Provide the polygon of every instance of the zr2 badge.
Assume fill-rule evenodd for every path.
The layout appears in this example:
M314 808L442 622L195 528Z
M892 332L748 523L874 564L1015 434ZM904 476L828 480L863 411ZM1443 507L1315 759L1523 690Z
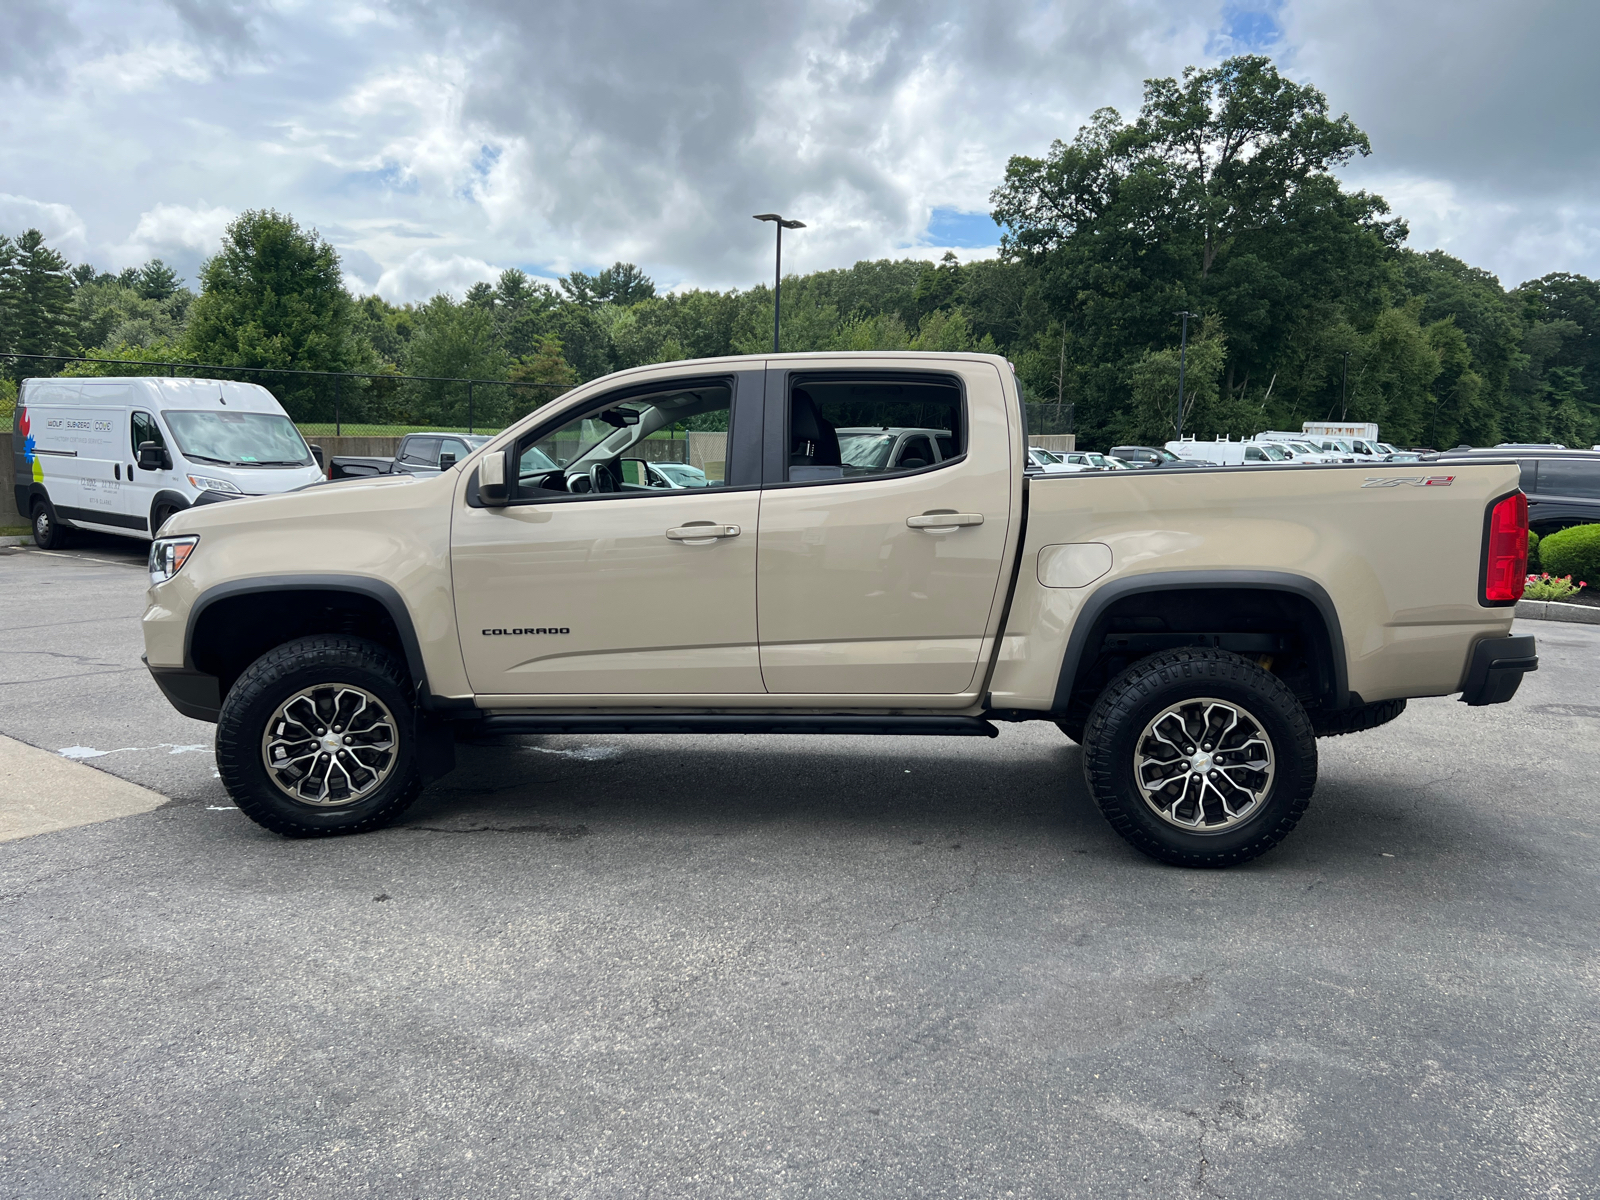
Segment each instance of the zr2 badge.
M1367 477L1361 488L1392 488L1401 486L1420 487L1449 487L1453 482L1454 476L1384 476L1380 477Z

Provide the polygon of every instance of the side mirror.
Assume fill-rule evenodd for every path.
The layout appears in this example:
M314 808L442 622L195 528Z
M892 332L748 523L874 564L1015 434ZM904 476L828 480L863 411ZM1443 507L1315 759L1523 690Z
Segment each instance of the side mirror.
M319 469L326 473L326 467L323 449L320 445L314 444L309 444L309 448Z
M481 503L489 508L508 505L510 493L508 461L514 450L508 449L488 455L482 460L478 469L478 494Z
M457 457L454 452L442 452L439 461L439 470L446 471L451 469L456 465Z
M150 471L170 469L170 461L164 448L158 443L151 441L139 443L138 452L138 465L140 469Z

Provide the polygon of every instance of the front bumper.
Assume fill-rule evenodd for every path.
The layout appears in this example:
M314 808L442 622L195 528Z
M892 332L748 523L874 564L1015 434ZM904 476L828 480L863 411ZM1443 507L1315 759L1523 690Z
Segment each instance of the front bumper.
M1484 706L1509 701L1516 693L1525 674L1539 669L1535 636L1523 635L1488 639L1478 642L1473 650L1463 685L1461 701L1471 706Z
M213 723L218 721L222 699L219 680L214 676L183 668L150 666L146 656L141 656L160 690L177 711L190 718Z

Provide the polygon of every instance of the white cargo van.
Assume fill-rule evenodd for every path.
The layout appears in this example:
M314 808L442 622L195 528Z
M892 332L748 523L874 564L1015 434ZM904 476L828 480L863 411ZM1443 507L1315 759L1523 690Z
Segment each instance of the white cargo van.
M195 505L291 491L323 479L309 446L272 395L259 385L225 381L152 377L28 379L22 382L14 424L15 496L18 510L30 518L36 542L45 549L58 546L73 527L150 539L171 514Z

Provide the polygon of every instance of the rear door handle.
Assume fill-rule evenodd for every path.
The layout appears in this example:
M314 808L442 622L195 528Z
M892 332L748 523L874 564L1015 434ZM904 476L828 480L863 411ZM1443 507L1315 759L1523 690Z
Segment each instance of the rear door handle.
M669 539L691 545L700 545L709 544L717 540L738 537L741 532L741 526L734 524L699 523L667 529L665 536Z
M981 514L963 513L930 513L908 517L906 523L908 527L932 532L949 532L961 527L982 525L985 519Z

